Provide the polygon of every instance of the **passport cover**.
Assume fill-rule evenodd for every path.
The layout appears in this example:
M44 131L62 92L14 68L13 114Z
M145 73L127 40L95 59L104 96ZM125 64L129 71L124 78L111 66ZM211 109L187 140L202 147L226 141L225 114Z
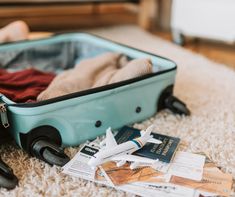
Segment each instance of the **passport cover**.
M158 159L163 162L170 163L171 160L175 153L180 141L180 138L173 137L165 135L154 133L152 133L152 134L154 138L162 141L162 144L146 143L145 146L133 153L135 155L146 157L152 159ZM141 136L140 131L140 130L131 127L125 126L118 131L118 132L115 137L116 140L118 144L120 144L124 142L129 141L133 139Z

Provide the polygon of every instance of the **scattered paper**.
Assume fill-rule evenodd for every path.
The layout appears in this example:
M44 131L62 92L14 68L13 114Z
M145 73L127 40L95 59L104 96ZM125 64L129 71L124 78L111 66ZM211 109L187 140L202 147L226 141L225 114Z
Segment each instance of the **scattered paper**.
M168 171L168 173L172 175L189 179L199 181L202 179L203 171L203 167L205 163L205 156L181 151L177 151Z
M159 192L159 196L179 197L194 197L195 195L195 190L190 188L184 187L179 185L175 185L170 183L160 183L156 185L155 184L140 182L141 183L136 182L138 183L134 183L132 184L140 187L144 187L146 189L150 189L155 191L157 196L158 192Z
M95 182L104 185L111 187L113 185L109 183L105 177L102 171L98 168L96 171L90 168L88 164L87 164L92 155L91 151L95 151L93 146L86 145L81 148L81 149L70 162L67 163L63 168L63 169L62 173L77 177L82 178L86 180ZM115 189L120 190L144 197L154 197L158 196L165 197L179 197L179 195L172 190L169 193L169 190L160 189L152 189L145 187L141 187L137 185L129 184L124 184L126 185L116 186L114 187ZM193 195L189 195L186 197L196 197Z
M197 190L198 192L199 193L205 196L217 196L215 195L227 196L231 193L232 181L232 176L229 174L224 173L217 168L214 163L207 159L203 169L203 173L202 180L198 181L191 180L189 179L176 176L172 176L170 177L165 174L161 176L152 177L147 180L143 183L141 184L157 185L157 186L161 183L165 183L169 182L175 185L179 185Z
M189 153L179 151L177 152L172 164L167 164L161 163L161 167L169 172L165 173L157 171L149 167L132 170L129 167L129 163L117 169L115 162L108 162L102 165L102 167L96 170L91 168L88 164L88 162L95 153L99 151L99 147L94 146L86 143L70 162L67 163L63 168L63 173L73 176L78 177L114 188L120 190L132 193L136 195L147 197L153 197L157 196L166 197L193 197L210 196L210 197L219 195L224 196L229 196L232 184L232 176L223 172L216 167L214 163L207 159L204 166L205 156ZM199 182L191 179L200 179Z
M137 168L133 170L130 169L130 165L131 164L127 163L120 167L117 167L116 163L112 161L111 162L107 162L101 165L101 169L105 172L103 173L107 174L107 175L114 185L121 185L138 181L143 181L150 178L151 177L160 175L163 174L159 172L150 167L145 167Z
M224 173L210 164L208 165L205 164L202 180L200 181L195 181L179 177L173 176L172 177L170 182L174 184L181 185L203 191L208 192L215 193L222 196L229 196L231 192L232 182L232 176L229 174Z
M77 176L86 179L86 178L90 179L93 179L95 176L95 169L93 169L87 164L90 159L95 153L99 151L99 149L93 146L85 145L81 148L81 149L73 158L73 159L64 166L63 169L62 173L69 174L73 176Z

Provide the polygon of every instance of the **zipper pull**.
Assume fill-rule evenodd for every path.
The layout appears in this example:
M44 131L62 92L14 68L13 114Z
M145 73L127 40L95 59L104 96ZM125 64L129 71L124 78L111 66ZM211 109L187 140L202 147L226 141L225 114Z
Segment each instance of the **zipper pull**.
M5 106L5 103L0 103L0 111L1 121L4 128L8 128L10 126L8 121L7 114L7 110Z

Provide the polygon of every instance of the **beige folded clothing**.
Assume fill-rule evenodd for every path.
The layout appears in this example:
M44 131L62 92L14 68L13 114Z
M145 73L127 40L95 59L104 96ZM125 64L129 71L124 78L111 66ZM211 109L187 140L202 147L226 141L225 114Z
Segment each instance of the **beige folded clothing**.
M106 53L95 57L88 59L82 61L72 69L65 71L61 74L57 75L45 91L41 92L37 99L39 101L48 99L64 95L71 93L80 91L105 85L129 79L147 74L152 73L152 64L150 59L136 59L128 62L127 57L119 53Z

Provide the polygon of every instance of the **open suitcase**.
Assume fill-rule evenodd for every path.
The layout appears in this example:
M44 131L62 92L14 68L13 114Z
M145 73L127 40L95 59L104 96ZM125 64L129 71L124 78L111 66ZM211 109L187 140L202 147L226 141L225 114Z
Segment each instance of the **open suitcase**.
M76 146L88 140L103 134L108 127L116 129L128 124L135 123L150 117L160 110L166 108L175 113L188 115L189 111L184 103L173 96L173 88L176 72L176 64L172 61L162 57L123 45L92 35L84 33L70 33L66 34L61 34L45 39L4 44L0 46L0 65L6 68L13 68L22 69L30 65L40 66L40 68L46 71L65 70L73 67L76 61L110 51L121 52L131 59L149 56L154 64L154 73L131 79L59 97L39 102L31 103L15 103L3 95L0 96L1 118L3 127L8 127L12 136L18 145L30 154L53 165L54 164L61 166L65 164L69 159L64 153L62 147L71 146Z

